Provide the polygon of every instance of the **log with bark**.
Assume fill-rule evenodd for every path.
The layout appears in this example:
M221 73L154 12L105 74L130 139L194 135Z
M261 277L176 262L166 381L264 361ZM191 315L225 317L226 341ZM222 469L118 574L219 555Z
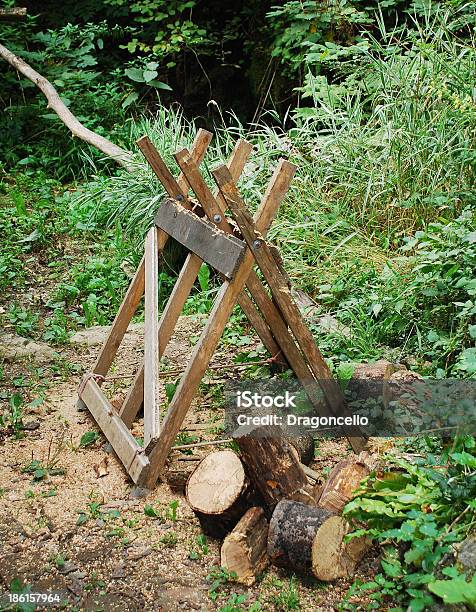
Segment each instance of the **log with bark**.
M349 524L341 517L324 508L314 507L298 502L281 500L276 507L270 522L267 548L270 559L273 564L303 573L313 573L319 580L330 581L351 575L371 543L366 538L354 538L347 542L343 540L350 530Z
M251 507L244 515L229 535L225 538L221 550L221 566L236 574L236 582L249 586L255 582L257 576L265 570L269 563L267 552L268 523L265 517L263 509L258 507Z
M183 494L185 493L186 485L197 465L192 462L184 462L181 466L178 462L167 469L164 473L164 477L168 485L173 492Z
M353 497L354 492L359 486L362 480L370 474L370 469L363 460L352 456L341 461L333 467L319 495L316 499L318 506L339 514L341 513L344 507Z
M61 99L57 91L49 81L35 70L21 58L17 56L4 46L0 44L0 57L7 61L11 66L36 85L46 97L48 103L47 108L53 110L70 131L75 136L86 142L99 150L107 156L112 158L120 165L131 171L134 169L133 156L130 152L116 145L107 139L94 132L82 124L73 114L64 103Z
M361 400L369 398L377 399L385 396L388 383L389 380L394 373L401 370L406 370L405 366L394 364L384 359L371 363L365 363L357 364L347 387L347 390L353 398Z
M270 511L281 499L289 497L301 490L306 490L308 486L308 481L305 473L300 463L298 453L281 434L281 430L275 426L254 427L246 435L235 438L247 472L256 489L260 492L267 507Z
M191 475L186 486L186 499L199 520L204 533L215 538L221 538L231 531L247 509L251 506L254 498L252 489L240 459L232 450L224 450L211 453L202 460Z

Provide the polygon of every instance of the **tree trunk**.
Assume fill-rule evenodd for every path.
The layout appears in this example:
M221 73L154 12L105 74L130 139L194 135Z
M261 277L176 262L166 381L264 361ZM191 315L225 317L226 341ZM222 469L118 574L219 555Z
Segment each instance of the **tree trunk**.
M164 477L168 485L173 492L184 494L187 482L196 467L192 462L188 462L183 465L175 465L168 469L164 473Z
M251 504L252 492L242 464L238 456L232 450L224 450L209 454L201 461L188 480L186 487L186 497L188 502L198 518L204 532L214 538L221 538L233 529L240 518Z
M73 135L77 137L103 152L107 156L112 158L120 165L131 171L133 170L133 157L131 153L114 144L105 138L97 134L80 123L63 102L56 90L50 82L32 68L23 60L12 53L7 48L0 44L0 56L5 60L14 68L35 84L43 93L47 99L48 103L47 107L53 110L58 116L62 122L66 125Z
M333 467L319 497L316 499L319 507L325 508L340 515L344 507L353 497L354 491L359 487L360 483L365 477L369 475L370 470L365 463L352 457L341 461Z
M331 581L352 575L361 559L369 548L371 543L369 539L364 537L354 538L345 543L344 538L351 530L349 525L342 517L333 515L317 529L312 545L312 571L315 577L323 581Z
M269 528L267 549L271 562L276 565L293 569L299 572L311 572L312 558L311 554L314 537L318 528L333 516L331 512L325 509L313 507L296 501L282 500L277 504L270 522Z
M257 576L263 572L269 563L267 552L268 523L266 519L262 508L252 507L245 514L224 541L221 550L221 566L231 572L235 572L237 576L237 582L249 586L255 582Z
M248 434L236 439L244 463L252 483L261 494L267 507L271 509L282 499L292 495L302 489L306 489L308 482L305 474L301 466L297 452L281 434L279 427L257 427Z

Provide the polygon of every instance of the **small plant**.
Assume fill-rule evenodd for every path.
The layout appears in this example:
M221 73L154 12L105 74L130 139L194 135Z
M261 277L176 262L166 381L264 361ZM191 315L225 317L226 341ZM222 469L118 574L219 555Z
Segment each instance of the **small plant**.
M160 519L162 518L162 514L161 513L156 511L152 505L146 504L144 507L144 512L145 516L152 518Z
M18 393L14 393L9 399L9 421L14 433L15 437L19 438L22 436L23 418L23 407L24 403L23 396Z
M103 519L104 515L101 511L102 502L96 501L92 501L87 504L87 509L77 511L79 516L76 523L78 526L86 524L90 520Z
M196 546L190 551L189 556L189 560L196 560L200 559L204 556L209 554L209 548L205 534L199 534L195 539Z
M59 570L63 569L66 563L66 559L63 555L59 554L53 558L53 561L57 569Z
M228 600L223 606L219 608L219 612L241 612L245 610L243 606L247 599L247 594L242 594L230 593ZM253 608L256 612L261 608Z
M16 333L22 336L29 337L33 336L36 332L39 319L39 315L29 311L14 304L10 308L7 315L10 323L12 323Z
M176 533L172 531L169 531L160 538L160 542L165 546L169 548L171 548L175 547L178 541L178 537Z
M282 588L281 592L277 595L272 597L272 601L277 605L279 609L288 610L299 610L301 606L300 607L300 602L298 589L296 585L296 581L295 576L292 576L290 580L287 588Z
M105 588L105 583L101 578L100 580L96 572L92 572L89 581L84 587L85 591L91 591Z
M99 438L100 437L97 431L91 430L82 435L80 439L80 447L84 448L89 446L95 443Z
M210 598L214 601L219 597L218 589L227 584L236 581L237 575L235 571L229 572L225 567L212 567L211 570L207 576L207 581L211 582L208 592Z
M177 500L172 500L169 504L166 510L166 518L171 521L176 523L178 519L177 515L177 511L179 506L179 501Z
M32 475L34 481L41 481L46 477L48 473L48 469L42 465L41 461L37 460L33 460L22 469L22 473L27 473Z

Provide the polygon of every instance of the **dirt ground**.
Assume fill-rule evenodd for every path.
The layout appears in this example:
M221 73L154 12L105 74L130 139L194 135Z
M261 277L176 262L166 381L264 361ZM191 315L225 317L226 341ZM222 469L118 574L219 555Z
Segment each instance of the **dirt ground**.
M55 593L60 601L56 606L71 610L223 610L230 612L237 610L335 610L349 588L349 582L341 581L331 585L298 576L290 585L291 574L271 567L256 585L248 589L229 581L210 591L212 584L209 574L220 565L219 554L220 541L200 538L200 525L182 495L172 492L164 481L144 498L135 498L133 485L102 435L88 446L80 446L80 440L85 433L98 430L90 415L77 409L77 387L82 373L90 368L98 351L99 333L91 345L69 347L61 353L62 363L69 364L59 381L51 385L42 404L31 408L23 418L27 428L21 440L9 435L0 442L0 609L36 609L32 607L15 608L9 604L12 587L33 593ZM224 372L215 370L211 372L184 425L183 441L192 436L198 440L219 438L223 413L214 403L213 385L223 381ZM183 368L200 325L199 317L183 317L177 334L168 348L165 361L167 369ZM125 339L120 359L115 363L111 376L132 373L141 359L141 327L136 327ZM345 442L322 442L311 467L322 474L348 452ZM174 465L190 465L191 460L209 453L211 448L199 448L189 455L173 450ZM362 563L357 576L365 581L375 572L377 561L375 550ZM121 397L131 379L108 382L104 387L111 397ZM230 350L222 349L214 358L214 364L231 363ZM140 421L132 431L140 437ZM6 366L7 370L24 367L17 364ZM295 589L298 599L291 597Z

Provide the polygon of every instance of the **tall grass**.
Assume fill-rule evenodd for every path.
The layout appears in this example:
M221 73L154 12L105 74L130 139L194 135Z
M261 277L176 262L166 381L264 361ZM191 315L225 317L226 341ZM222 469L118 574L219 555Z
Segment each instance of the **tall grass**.
M234 117L226 128L218 128L203 165L211 185L209 170L228 156L237 137L245 137L256 146L239 183L245 199L254 207L263 192L278 158L283 155L298 165L298 172L269 236L281 247L293 277L310 290L332 278L353 261L379 266L402 244L402 239L433 220L451 220L468 204L474 204L474 183L476 164L476 109L475 96L476 52L474 34L463 39L451 30L455 22L438 13L434 16L416 21L413 28L389 31L382 25L378 40L367 33L365 45L360 45L342 83L322 88L322 77L308 79L307 92L314 105L297 111L286 129L264 123L244 128ZM75 205L89 210L97 223L119 223L137 244L150 224L164 194L159 183L138 154L136 171L132 174L121 172L111 177L98 177L87 185L76 198ZM171 154L178 148L191 145L197 127L178 110L161 108L156 117L141 119L130 127L129 146L134 149L134 139L147 133L166 160L178 172Z

